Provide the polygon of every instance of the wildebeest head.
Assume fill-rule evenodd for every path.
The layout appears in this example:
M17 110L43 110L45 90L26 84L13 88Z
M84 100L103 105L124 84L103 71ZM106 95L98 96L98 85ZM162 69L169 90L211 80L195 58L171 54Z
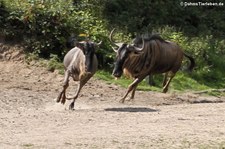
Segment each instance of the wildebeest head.
M95 54L95 48L101 44L103 42L97 43L95 43L91 41L84 41L77 43L77 45L83 52L85 56L85 68L86 72L91 72L92 70L92 66L93 58Z
M143 52L144 46L144 39L143 42L142 48L137 47L133 45L124 43L117 43L113 42L112 37L112 35L115 29L113 29L110 34L109 38L112 44L117 47L117 49L113 48L113 49L116 53L116 57L114 69L112 75L113 73L113 76L117 77L121 77L121 76L123 72L124 64L126 60L129 56L130 54L137 55L138 55Z

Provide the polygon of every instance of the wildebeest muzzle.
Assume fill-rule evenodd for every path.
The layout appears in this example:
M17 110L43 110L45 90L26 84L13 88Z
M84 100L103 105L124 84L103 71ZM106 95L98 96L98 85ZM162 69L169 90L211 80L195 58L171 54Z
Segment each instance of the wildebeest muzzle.
M117 64L116 64L113 70L113 71L112 75L117 78L121 77L122 73L123 73L122 68L122 66L121 66Z

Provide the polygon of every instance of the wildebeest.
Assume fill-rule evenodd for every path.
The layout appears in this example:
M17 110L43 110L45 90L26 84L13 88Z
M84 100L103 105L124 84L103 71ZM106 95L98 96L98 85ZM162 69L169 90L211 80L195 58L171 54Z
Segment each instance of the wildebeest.
M63 61L65 70L65 74L63 84L63 88L61 92L59 94L57 98L57 102L61 102L63 104L65 103L66 99L69 100L73 99L72 103L70 104L69 109L74 109L74 105L75 101L78 97L79 93L81 89L86 83L95 73L97 69L98 64L97 59L95 53L95 47L100 45L101 43L96 44L96 43L89 41L83 41L78 43L77 43L75 47L68 52L65 56ZM66 97L66 89L68 88L69 84L69 77L72 77L74 81L79 81L77 90L74 96L72 97Z
M163 84L163 91L165 94L168 90L168 87L172 79L175 75L178 70L180 69L183 58L183 56L188 57L191 63L188 69L191 71L195 65L194 59L183 52L181 48L175 43L170 41L166 41L158 35L153 35L147 38L138 38L134 41L134 44L118 43L113 42L112 37L114 30L112 30L109 37L110 41L119 48L113 50L117 53L116 58L115 64L113 72L113 76L117 77L121 77L122 73L135 79L131 84L130 84L126 93L122 98L121 101L123 103L128 94L132 91L131 99L134 99L135 91L138 85L146 76L161 73L165 73ZM168 75L171 77L167 80Z

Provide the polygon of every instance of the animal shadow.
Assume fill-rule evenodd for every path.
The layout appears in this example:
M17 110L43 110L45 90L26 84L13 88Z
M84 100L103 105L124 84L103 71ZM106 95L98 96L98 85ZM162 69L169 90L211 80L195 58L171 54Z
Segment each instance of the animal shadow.
M120 112L156 112L160 110L150 109L152 108L140 107L123 107L119 108L106 108L105 111Z

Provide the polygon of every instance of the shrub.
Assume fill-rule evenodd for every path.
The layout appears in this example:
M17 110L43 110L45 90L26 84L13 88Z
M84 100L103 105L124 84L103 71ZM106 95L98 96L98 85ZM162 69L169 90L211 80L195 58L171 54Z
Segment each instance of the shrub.
M22 0L15 1L11 0L2 0L0 6L4 13L1 17L0 21L2 26L0 34L3 35L3 34L7 36L7 40L11 40L20 39L20 41L24 42L28 53L32 53L37 54L41 57L46 58L50 58L51 54L57 55L62 61L64 55L68 51L67 46L67 42L73 33L73 38L78 41L86 39L90 39L96 42L103 41L103 44L97 52L97 55L99 59L100 68L111 68L110 64L113 60L112 51L108 39L108 35L109 33L106 29L104 25L105 24L103 20L97 18L93 13L93 6L88 4L88 0L84 1L76 1L70 0L64 1L58 0L52 1L30 0L26 1Z

